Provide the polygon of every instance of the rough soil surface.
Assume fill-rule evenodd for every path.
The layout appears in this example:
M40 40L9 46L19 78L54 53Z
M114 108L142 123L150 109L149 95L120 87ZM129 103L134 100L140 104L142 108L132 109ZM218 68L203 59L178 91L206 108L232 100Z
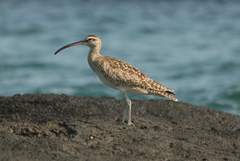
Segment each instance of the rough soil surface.
M135 125L130 127L122 123L120 118L125 104L118 100L111 98L78 97L62 95L52 95L18 95L10 97L0 97L0 160L3 161L153 161L240 161L240 117L212 110L202 107L194 107L190 104L179 102L153 100L145 101L137 100L133 101L133 118Z

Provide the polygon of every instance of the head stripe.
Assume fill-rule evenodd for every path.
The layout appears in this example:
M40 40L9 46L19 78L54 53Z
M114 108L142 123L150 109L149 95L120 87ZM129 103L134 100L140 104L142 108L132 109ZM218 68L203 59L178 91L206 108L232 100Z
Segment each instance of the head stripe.
M98 37L95 35L88 35L88 37Z

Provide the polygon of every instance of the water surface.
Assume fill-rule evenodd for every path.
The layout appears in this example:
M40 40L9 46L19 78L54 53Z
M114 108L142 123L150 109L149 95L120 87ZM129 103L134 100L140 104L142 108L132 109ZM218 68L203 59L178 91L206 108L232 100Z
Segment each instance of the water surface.
M103 38L103 54L126 60L137 67L154 79L158 80L176 90L178 99L200 105L206 105L219 110L240 114L240 74L239 70L240 64L239 54L240 50L240 3L236 1L196 1L192 0L174 1L112 1L108 0L102 1L82 1L72 0L66 1L60 0L44 1L30 0L32 1L2 0L0 6L0 95L13 95L17 93L63 93L73 95L112 96L119 96L118 92L102 85L96 78L87 63L87 47L81 47L65 50L64 54L55 56L53 54L56 49L67 43L82 39L89 34L97 34ZM155 99L158 97L142 97Z

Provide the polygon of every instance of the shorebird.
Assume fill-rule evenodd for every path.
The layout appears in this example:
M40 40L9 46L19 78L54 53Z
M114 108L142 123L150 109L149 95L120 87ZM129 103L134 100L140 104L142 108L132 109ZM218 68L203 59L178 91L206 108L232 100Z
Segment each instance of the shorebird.
M106 85L118 90L122 93L127 105L128 105L128 110L125 108L122 121L124 122L127 121L128 125L134 125L131 118L131 110L132 104L127 94L130 93L135 93L147 95L154 95L166 97L173 101L177 101L176 95L173 90L162 84L152 79L133 66L121 60L111 57L102 55L101 52L102 40L97 36L93 35L89 35L83 40L71 43L62 47L55 52L55 55L64 49L75 46L82 45L88 46L90 49L88 56L88 62L91 68L97 75L102 82Z

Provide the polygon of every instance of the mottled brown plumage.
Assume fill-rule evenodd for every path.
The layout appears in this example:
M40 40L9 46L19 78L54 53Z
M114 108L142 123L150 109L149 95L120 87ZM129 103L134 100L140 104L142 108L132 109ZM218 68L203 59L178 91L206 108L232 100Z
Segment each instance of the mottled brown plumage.
M141 72L141 71L129 64L123 61L107 56L101 56L103 57L99 57L93 62L97 67L97 71L103 73L103 74L106 80L107 81L113 85L113 88L124 89L129 92L135 92L144 94L148 94L162 96L168 97L170 99L176 101L176 97L175 96L174 91L163 85L151 79L146 75Z
M90 49L88 56L88 62L93 71L95 72L103 83L111 87L119 90L123 93L129 108L128 113L128 124L131 125L133 124L131 120L131 100L128 98L127 93L130 92L138 93L148 95L152 95L163 96L168 98L174 101L177 101L174 91L169 88L150 78L139 70L126 62L107 56L103 56L100 51L101 51L101 39L94 35L89 35L85 40L72 43L65 46L59 49L55 54L66 48L73 46L80 45L80 44L88 46ZM125 122L125 114L123 120Z

